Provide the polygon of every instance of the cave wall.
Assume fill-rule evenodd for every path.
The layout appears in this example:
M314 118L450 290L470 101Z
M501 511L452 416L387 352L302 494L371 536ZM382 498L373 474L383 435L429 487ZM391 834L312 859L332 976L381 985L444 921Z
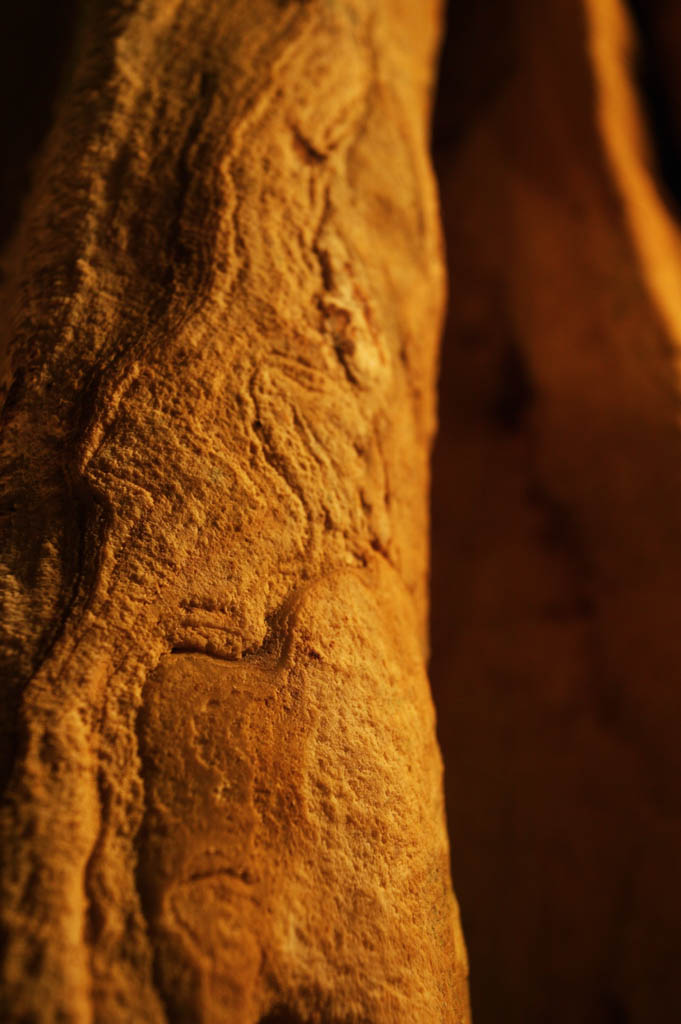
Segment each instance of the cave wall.
M523 1L478 5L473 13L451 6L435 140L448 251L450 295L440 386L440 430L434 458L431 670L444 752L453 865L470 955L473 1014L477 1022L644 1022L680 1018L681 998L677 965L680 948L681 892L677 877L681 848L679 744L681 639L677 596L681 574L681 449L676 301L677 225L641 67L644 58L674 110L672 54L681 46L670 7L648 5L648 44L644 51L639 24L622 4ZM667 152L676 125L666 120Z

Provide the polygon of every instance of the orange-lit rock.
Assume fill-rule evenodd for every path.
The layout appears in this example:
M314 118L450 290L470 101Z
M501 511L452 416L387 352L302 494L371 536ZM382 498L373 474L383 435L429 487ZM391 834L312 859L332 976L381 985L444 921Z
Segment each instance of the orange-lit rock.
M427 152L427 119L440 12L437 3L111 2L83 5L65 82L16 235L6 250L3 446L3 694L2 927L6 939L0 1016L7 1021L132 1022L463 1022L468 1019L464 951L451 887L433 714L425 671L428 461L443 280L436 201Z

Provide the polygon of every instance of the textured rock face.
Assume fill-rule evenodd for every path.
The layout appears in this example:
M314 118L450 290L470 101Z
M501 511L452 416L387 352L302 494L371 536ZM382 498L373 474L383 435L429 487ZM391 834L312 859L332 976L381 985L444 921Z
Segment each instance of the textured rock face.
M635 72L635 30L623 3L513 0L462 15L460 48L450 55L459 105L447 105L450 146L441 152L440 171L451 280L450 320L444 345L440 438L435 457L432 676L445 763L454 870L471 961L473 1017L480 1024L640 1024L681 1019L680 928L681 791L678 592L681 580L681 436L679 429L679 228L653 157ZM681 40L669 23L663 49L680 52ZM641 3L651 15L678 6ZM504 47L486 47L490 38L504 38Z
M3 1019L13 1021L399 1022L467 1020L464 953L451 886L433 717L425 671L428 455L432 433L436 346L443 294L436 202L427 155L427 116L440 13L436 3L155 2L84 4L76 25L73 56L16 236L6 250L3 425L2 845Z

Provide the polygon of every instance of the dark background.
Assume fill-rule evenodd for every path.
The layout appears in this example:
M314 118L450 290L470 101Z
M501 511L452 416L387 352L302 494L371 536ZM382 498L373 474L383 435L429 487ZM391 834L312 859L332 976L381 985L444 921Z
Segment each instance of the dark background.
M575 0L484 0L472 5L451 3L434 124L434 145L449 263L450 305L442 356L439 435L434 454L432 560L432 679L444 757L453 872L470 957L473 1014L476 1024L644 1024L681 1020L681 771L680 519L681 467L675 369L668 340L648 294L602 141L583 5ZM640 0L629 10L639 46L627 69L639 89L651 138L650 166L673 215L680 192L681 6Z

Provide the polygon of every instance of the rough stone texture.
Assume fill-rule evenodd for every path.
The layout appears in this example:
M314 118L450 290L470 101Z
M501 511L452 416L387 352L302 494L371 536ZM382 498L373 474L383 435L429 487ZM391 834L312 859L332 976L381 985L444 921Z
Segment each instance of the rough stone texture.
M440 436L435 457L432 676L445 761L453 864L471 962L473 1018L480 1024L640 1024L681 1020L681 885L680 617L681 557L681 432L679 428L681 252L677 219L663 189L636 76L634 29L623 4L608 0L508 0L452 13L453 49L445 59L452 81L441 128L440 171L451 280L450 320L444 345ZM681 53L670 23L665 50Z
M56 113L16 233L4 252L2 467L2 846L3 1020L20 1022L464 1022L467 1018L466 963L451 886L433 713L425 674L428 456L434 424L433 389L443 289L437 209L426 146L431 80L440 19L439 4L411 2L104 0L82 4Z

